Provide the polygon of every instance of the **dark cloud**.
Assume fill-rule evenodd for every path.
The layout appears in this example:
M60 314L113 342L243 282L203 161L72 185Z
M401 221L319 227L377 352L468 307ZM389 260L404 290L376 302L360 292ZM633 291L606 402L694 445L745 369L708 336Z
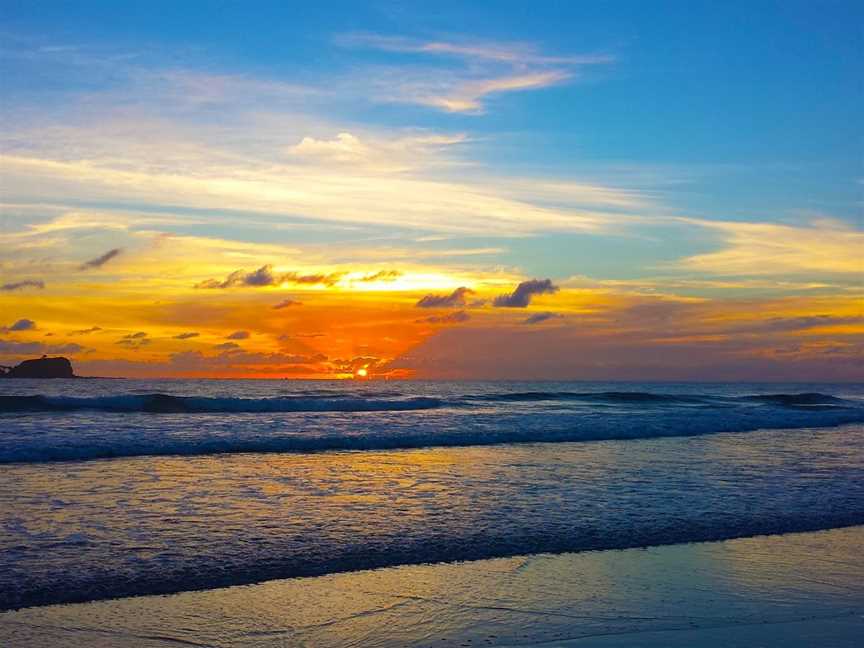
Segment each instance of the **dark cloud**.
M367 369L370 373L384 361L380 358L375 356L356 356L349 359L342 359L338 358L331 360L332 365L336 372L349 373L355 373L357 369L363 368Z
M244 284L250 286L269 286L279 282L272 272L272 266L266 265L244 276L243 281Z
M465 287L459 287L448 295L437 295L429 294L420 299L416 304L416 307L423 308L456 308L465 306L467 296L476 293L472 289Z
M295 272L285 273L281 278L283 283L310 284L322 284L331 286L338 282L346 273L341 272L326 274L302 275Z
M86 351L86 347L73 343L58 345L47 345L40 342L18 342L0 339L0 354L19 355L33 355L52 354L73 355Z
M279 275L273 273L271 264L267 264L252 272L247 272L243 270L237 270L229 274L223 282L212 278L194 285L195 288L204 289L223 289L235 287L262 287L280 285L285 283L306 284L320 284L331 286L338 282L345 273L338 273L305 275L295 272L290 272Z
M201 334L197 332L186 332L173 336L173 339L184 340L193 338L197 337Z
M417 320L416 323L444 324L457 323L462 323L467 321L470 319L470 315L464 311L457 311L440 316L432 316Z
M226 336L226 339L231 340L242 340L250 338L250 332L243 330L238 330Z
M141 331L133 333L127 334L114 343L125 348L136 350L151 343L151 339L147 338L148 333Z
M116 345L124 347L130 349L134 349L136 350L151 343L150 339L131 340L129 339L122 339L115 342Z
M357 280L363 282L380 281L393 281L404 274L400 271L394 270L382 270L375 273L366 275Z
M36 323L32 320L25 318L23 318L16 321L9 326L0 328L0 331L5 332L10 332L31 331L37 329Z
M101 267L123 252L122 248L116 248L111 250L100 256L85 262L80 266L79 270L87 270Z
M277 304L273 306L273 309L283 309L292 306L298 306L302 305L302 302L289 298L287 298Z
M539 312L531 315L523 321L524 324L531 325L540 323L551 319L562 318L563 316L557 313L551 312Z
M521 282L512 293L496 297L493 302L494 307L524 308L529 305L533 296L544 294L549 294L557 292L559 288L553 284L550 279L540 280L536 279Z
M22 281L0 285L0 291L12 291L21 290L27 288L45 289L45 283L40 280L24 280Z
M218 344L212 348L222 351L232 351L241 350L241 346L233 342L228 342L224 343Z
M78 330L70 332L70 335L85 335L103 330L102 327L94 326L87 329Z

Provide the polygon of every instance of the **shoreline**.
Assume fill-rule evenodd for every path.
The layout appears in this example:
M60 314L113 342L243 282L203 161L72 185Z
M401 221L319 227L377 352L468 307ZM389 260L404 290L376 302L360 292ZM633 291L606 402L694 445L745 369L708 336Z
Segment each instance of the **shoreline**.
M743 647L782 637L787 647L813 645L816 635L833 646L844 646L864 628L864 568L857 556L864 541L864 525L840 529L654 547L561 554L540 554L466 562L404 566L282 580L212 590L23 609L0 614L0 643L25 647L52 644L72 646L168 646L180 643L211 646L444 646L451 645L605 647L632 646L637 635L641 646L721 645L723 638Z

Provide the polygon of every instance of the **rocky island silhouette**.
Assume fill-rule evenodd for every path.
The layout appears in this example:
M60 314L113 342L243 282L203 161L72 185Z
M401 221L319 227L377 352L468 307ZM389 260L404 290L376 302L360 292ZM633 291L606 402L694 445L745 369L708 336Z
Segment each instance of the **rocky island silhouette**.
M76 378L70 360L64 357L51 357L43 356L42 358L25 360L14 367L0 366L0 378L36 378L40 379L53 378Z

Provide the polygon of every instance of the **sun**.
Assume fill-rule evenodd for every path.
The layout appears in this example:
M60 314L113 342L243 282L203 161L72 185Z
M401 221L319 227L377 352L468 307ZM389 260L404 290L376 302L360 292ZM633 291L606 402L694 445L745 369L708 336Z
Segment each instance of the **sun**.
M355 373L355 377L361 378L365 378L368 376L368 372L366 368L359 368Z

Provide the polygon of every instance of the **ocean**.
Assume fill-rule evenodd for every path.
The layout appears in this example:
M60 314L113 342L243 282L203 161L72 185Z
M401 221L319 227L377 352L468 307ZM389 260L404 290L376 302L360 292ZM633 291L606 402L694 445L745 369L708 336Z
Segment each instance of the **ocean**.
M0 389L0 609L199 589L396 565L661 545L864 525L864 385L529 382L432 382L228 380L149 381L88 379L43 381L4 379Z

